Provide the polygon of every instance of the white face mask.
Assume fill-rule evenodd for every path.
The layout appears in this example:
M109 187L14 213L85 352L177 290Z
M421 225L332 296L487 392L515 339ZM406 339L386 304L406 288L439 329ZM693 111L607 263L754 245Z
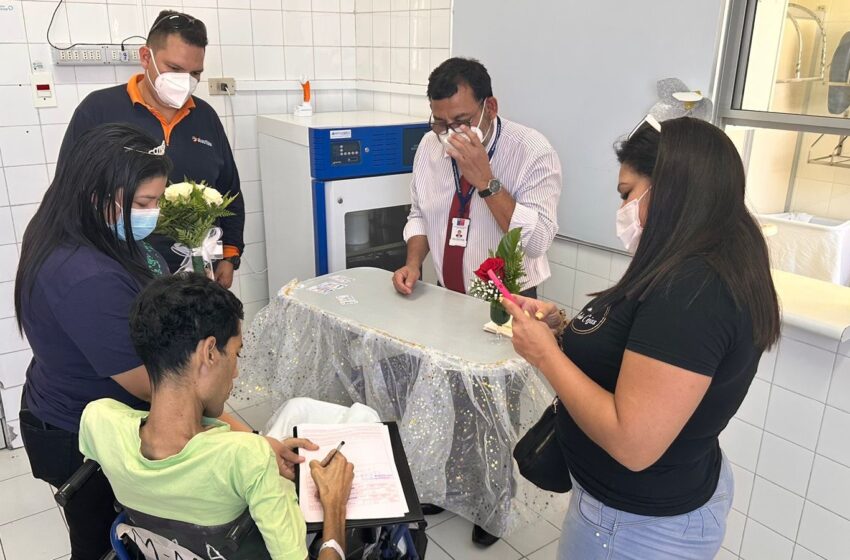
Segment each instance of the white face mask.
M616 224L617 235L623 244L625 249L631 254L635 253L639 243L643 228L640 222L640 201L652 188L645 191L640 197L627 203L617 211Z
M193 93L198 85L198 80L188 73L168 72L164 73L160 73L157 67L152 50L151 55L152 64L157 74L156 80L151 85L160 101L166 105L178 109L182 107ZM146 72L146 77L150 83L150 78Z
M465 134L457 132L449 128L446 132L438 136L444 147L450 147L449 138L452 136L457 134L461 138L468 141L468 139ZM478 137L479 141L483 143L486 134L480 130L480 126L483 120L485 110L482 106L482 111L477 125L470 127L470 131ZM492 121L490 127L492 129ZM487 132L489 134L489 127Z

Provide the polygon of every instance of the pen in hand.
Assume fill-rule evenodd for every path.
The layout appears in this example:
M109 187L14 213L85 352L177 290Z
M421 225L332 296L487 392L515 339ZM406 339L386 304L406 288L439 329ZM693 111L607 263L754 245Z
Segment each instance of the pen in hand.
M334 449L330 451L320 464L320 467L325 468L331 462L334 457L339 451L345 442L341 441L338 446Z

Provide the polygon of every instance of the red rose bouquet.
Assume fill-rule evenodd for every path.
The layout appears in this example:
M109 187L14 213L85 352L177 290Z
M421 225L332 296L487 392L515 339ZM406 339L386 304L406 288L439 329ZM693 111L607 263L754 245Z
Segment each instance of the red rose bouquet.
M489 251L490 257L484 261L475 273L476 277L472 281L468 291L469 295L482 299L491 303L491 319L498 324L504 324L510 318L500 302L500 292L487 274L491 269L510 292L516 294L520 292L525 274L523 263L524 253L520 244L521 234L521 228L514 228L506 233L501 240L495 252Z

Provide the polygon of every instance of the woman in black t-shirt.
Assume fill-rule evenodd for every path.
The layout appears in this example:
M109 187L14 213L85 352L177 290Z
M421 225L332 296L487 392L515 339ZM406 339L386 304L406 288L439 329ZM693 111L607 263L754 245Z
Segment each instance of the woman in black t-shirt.
M659 124L650 118L616 149L621 166L617 190L624 201L616 216L618 235L634 257L623 278L615 286L600 293L568 324L562 324L555 305L518 297L522 309L508 302L504 303L513 316L513 347L544 374L559 397L557 437L575 485L559 548L559 559L713 559L722 542L733 493L732 474L719 446L718 437L745 398L762 353L779 339L779 309L770 273L767 247L758 225L744 204L744 169L735 146L720 129L699 120L682 117ZM559 344L552 331L562 331Z

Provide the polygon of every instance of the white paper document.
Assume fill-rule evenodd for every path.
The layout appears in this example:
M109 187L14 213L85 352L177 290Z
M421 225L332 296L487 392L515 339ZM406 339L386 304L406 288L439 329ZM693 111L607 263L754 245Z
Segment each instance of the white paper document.
M323 522L323 513L315 484L310 473L309 462L313 460L322 461L341 441L345 442L341 450L348 461L354 465L354 478L346 515L348 520L394 518L403 517L408 511L407 504L394 460L389 432L386 425L378 423L332 425L302 424L297 426L297 437L308 439L320 447L316 452L301 448L298 453L307 460L299 466L299 501L306 523Z

